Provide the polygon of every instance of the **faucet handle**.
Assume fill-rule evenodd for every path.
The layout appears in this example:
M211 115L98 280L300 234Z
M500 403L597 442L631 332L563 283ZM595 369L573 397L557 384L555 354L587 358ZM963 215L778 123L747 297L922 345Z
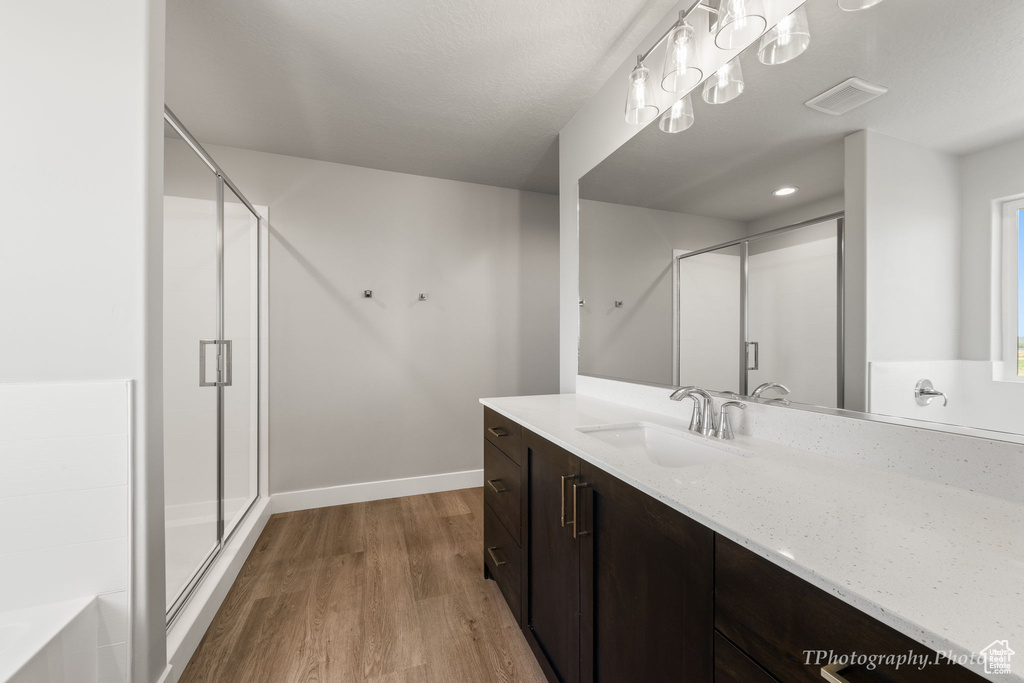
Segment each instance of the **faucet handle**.
M746 404L736 401L728 401L721 406L720 411L719 423L714 435L718 439L729 440L734 438L734 434L729 417L728 408L737 408L741 410L746 410Z
M916 384L914 394L916 402L920 406L929 406L933 399L940 397L942 398L944 407L948 405L948 399L945 393L935 389L933 383L928 379L922 379Z

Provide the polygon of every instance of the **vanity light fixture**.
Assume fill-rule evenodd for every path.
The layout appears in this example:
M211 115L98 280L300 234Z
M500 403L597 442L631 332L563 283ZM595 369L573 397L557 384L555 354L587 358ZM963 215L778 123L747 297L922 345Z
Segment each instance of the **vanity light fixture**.
M654 103L654 97L650 71L643 63L644 56L638 56L636 65L629 76L625 114L626 123L643 125L653 120L659 114L659 109Z
M762 0L721 0L718 10L717 31L715 37L716 46L724 50L732 50L744 47L761 35L767 27L767 21Z
M677 93L687 92L700 83L703 78L703 71L697 64L697 48L693 25L687 22L685 13L681 12L679 20L668 34L662 80L662 87L666 92Z
M702 95L705 102L712 104L722 104L732 101L742 93L745 87L740 60L738 56L721 67L705 82Z
M658 124L661 131L668 133L679 133L689 128L694 123L694 117L691 96L688 94L679 100L668 110L662 116Z
M779 197L788 196L796 193L800 188L793 186L788 186L777 189L772 192L772 195Z
M802 5L783 19L762 37L758 53L759 60L766 65L776 65L788 62L800 55L806 50L810 43L810 33L805 6Z
M838 6L845 11L857 11L867 9L882 2L882 0L838 0Z

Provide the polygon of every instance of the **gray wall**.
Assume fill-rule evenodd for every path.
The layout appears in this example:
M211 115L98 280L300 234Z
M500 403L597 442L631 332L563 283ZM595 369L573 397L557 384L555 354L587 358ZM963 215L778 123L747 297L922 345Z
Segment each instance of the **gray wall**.
M691 251L745 236L744 223L706 217L588 200L580 200L580 294L587 304L580 308L580 373L584 374L661 384L673 384L673 280L672 261L674 249ZM621 309L614 306L614 300L623 300Z
M270 488L273 493L481 468L479 397L557 392L558 199L554 196L361 168L211 145L209 152L253 203L269 206L271 233L270 274L270 434ZM374 290L371 300L361 296L364 289ZM420 291L429 294L426 302L416 300Z

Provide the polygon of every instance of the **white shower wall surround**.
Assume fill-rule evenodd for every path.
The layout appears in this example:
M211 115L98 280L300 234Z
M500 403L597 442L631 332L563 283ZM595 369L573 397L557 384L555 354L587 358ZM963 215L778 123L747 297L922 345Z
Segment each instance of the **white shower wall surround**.
M0 526L0 613L31 609L39 619L55 619L47 605L72 600L91 600L96 597L92 623L96 624L95 655L79 661L95 662L97 678L66 678L111 683L126 681L128 656L129 474L131 409L131 382L112 382L45 384L0 384ZM53 645L55 653L63 647L59 642ZM0 656L13 657L11 650Z
M748 402L746 410L734 414L733 425L737 432L761 439L909 477L990 495L1014 502L1024 502L1024 491L1020 485L1024 478L1024 445L1020 444L831 414ZM688 415L689 407L669 400L670 389L577 375L577 393L679 418Z

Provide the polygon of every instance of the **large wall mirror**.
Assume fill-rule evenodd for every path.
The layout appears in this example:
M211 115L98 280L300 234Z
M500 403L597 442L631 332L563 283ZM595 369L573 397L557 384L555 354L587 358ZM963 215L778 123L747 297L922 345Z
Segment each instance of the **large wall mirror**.
M1024 2L996 0L969 6L955 0L886 0L864 11L845 12L832 0L809 0L804 6L811 38L807 51L785 64L763 65L756 42L739 57L744 85L741 95L724 104L707 104L700 84L690 94L694 123L679 133L664 132L657 119L580 179L580 374L667 386L693 385L796 406L812 406L1024 435L1024 57ZM826 112L806 104L842 83L853 87L824 101Z

